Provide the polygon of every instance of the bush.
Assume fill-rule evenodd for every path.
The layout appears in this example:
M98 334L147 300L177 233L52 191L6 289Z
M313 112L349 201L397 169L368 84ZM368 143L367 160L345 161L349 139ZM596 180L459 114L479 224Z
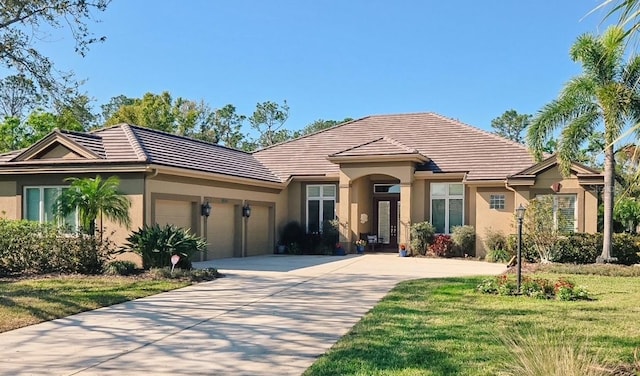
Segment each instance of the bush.
M149 273L154 279L176 279L187 280L193 282L210 281L224 276L214 268L198 269L184 270L186 269L175 268L172 272L170 267L165 267L161 268L150 268Z
M129 250L141 256L144 269L148 269L153 267L158 268L171 266L171 258L174 254L181 257L176 267L187 270L191 269L191 258L193 254L206 250L206 242L201 238L189 232L189 230L177 227L169 224L161 227L157 224L150 226L145 225L144 227L133 232L128 238L123 250Z
M0 219L0 274L30 274L63 273L97 274L102 272L105 262L114 254L114 245L108 241L102 241L97 237L78 234L67 234L64 229L49 223L42 224L33 221Z
M305 241L305 231L300 223L296 221L291 221L286 223L281 232L280 239L280 244L284 245L288 247L292 248L292 245L299 248Z
M452 249L453 251L453 245L450 235L437 235L433 243L428 247L429 251L429 254L434 256L441 257L451 257L453 254Z
M576 233L560 238L556 243L552 253L553 256L551 261L562 263L589 264L596 262L596 258L601 255L603 239L602 234L588 234ZM628 234L614 234L613 239L612 252L612 256L617 258L617 263L629 265L640 263L640 236Z
M126 276L131 275L135 273L137 268L136 264L134 262L128 261L116 260L118 261L113 261L107 264L105 268L103 273L109 275L115 275Z
M428 247L434 240L435 229L431 223L426 221L417 223L411 225L410 230L411 240L410 244L412 253L417 253L421 255L425 255L427 251Z
M494 230L490 229L486 229L486 234L484 238L484 244L487 250L507 250L507 239L503 232Z
M328 220L323 222L322 242L326 250L330 250L333 251L339 241L339 220Z
M539 262L540 260L538 252L535 249L530 239L527 235L523 234L522 241L522 255L523 259L529 262ZM507 250L510 254L515 255L517 254L518 239L518 235L509 235L507 238Z
M457 256L475 255L475 230L473 226L464 225L466 226L454 226L451 237L454 245L455 245L455 252Z
M521 290L522 295L532 297L538 299L553 299L565 301L582 300L589 300L588 291L582 287L577 286L572 282L561 277L557 280L553 281L542 278L533 278L526 276L522 279ZM479 292L487 294L494 294L506 296L517 295L517 284L515 280L515 276L511 277L507 275L500 275L500 276L489 278L482 281L476 288Z
M486 257L486 261L494 263L507 263L513 256L511 253L504 249L492 249L487 253Z
M612 256L617 258L617 263L627 265L640 264L640 236L623 233L618 234L614 234L612 241Z

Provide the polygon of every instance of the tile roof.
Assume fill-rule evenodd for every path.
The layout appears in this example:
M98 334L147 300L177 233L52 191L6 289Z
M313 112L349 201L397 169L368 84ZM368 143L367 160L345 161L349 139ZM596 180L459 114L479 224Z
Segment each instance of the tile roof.
M414 154L420 153L416 149L412 149L389 137L385 136L347 149L333 154L331 156L364 156Z
M339 166L327 160L327 156L348 150L375 140L392 139L410 149L414 149L431 160L418 169L436 172L468 172L466 180L504 179L508 176L531 166L535 162L525 146L451 119L432 113L417 113L415 114L385 115L371 116L342 124L328 129L255 152L254 156L282 179L295 175L338 174ZM384 150L390 147L387 142Z
M104 159L106 156L102 138L98 136L90 134L84 133L61 130L59 132L68 138L87 149L95 154L99 157Z

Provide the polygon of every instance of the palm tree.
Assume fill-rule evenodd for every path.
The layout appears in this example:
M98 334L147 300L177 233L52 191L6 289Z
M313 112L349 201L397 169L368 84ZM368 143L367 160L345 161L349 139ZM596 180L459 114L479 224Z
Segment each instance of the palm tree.
M96 224L96 220L100 215L101 221L103 216L121 225L125 225L129 229L131 220L130 222L129 210L131 203L127 197L118 192L120 180L116 177L112 176L104 180L98 175L96 178L87 178L83 179L75 178L69 178L64 180L71 183L69 188L63 191L55 201L53 209L56 214L59 218L63 218L78 211L81 229L91 236L95 235Z
M603 0L602 3L590 12L591 13L604 8L610 8L604 19L617 15L618 17L618 25L622 27L626 28L625 36L633 37L640 29L640 0Z
M615 166L614 153L615 142L629 124L636 125L640 119L640 94L637 83L640 78L640 58L632 57L625 65L623 61L625 32L619 27L610 27L600 38L587 34L580 36L570 50L571 59L582 64L583 73L568 82L557 99L544 106L533 120L528 132L527 141L537 160L541 159L545 140L552 136L555 130L562 129L558 141L557 155L563 174L569 175L571 163L577 155L583 142L595 131L604 128L604 233L602 253L600 259L605 262L611 259L611 247L614 194L614 171Z

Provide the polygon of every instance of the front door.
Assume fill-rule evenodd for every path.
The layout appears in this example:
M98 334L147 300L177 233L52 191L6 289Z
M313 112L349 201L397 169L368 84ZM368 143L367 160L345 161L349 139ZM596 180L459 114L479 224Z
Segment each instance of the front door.
M376 212L377 235L380 243L396 248L397 246L399 226L400 210L400 203L399 198L395 197L375 198L374 205Z

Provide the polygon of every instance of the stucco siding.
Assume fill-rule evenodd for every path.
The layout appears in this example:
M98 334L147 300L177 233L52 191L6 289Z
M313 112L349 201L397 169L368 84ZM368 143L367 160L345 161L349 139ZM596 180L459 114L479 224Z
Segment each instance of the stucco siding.
M503 187L477 187L475 196L475 216L476 238L476 256L481 257L486 255L487 250L484 244L486 235L489 231L502 232L505 236L514 232L514 193ZM491 195L504 195L505 199L505 205L504 209L490 209L490 203Z

